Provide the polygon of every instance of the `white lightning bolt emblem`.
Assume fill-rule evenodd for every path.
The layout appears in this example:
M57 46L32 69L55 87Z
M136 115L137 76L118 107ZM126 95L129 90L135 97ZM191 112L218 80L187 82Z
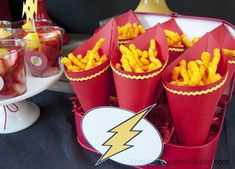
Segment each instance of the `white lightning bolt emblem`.
M103 146L108 146L110 147L98 161L96 164L97 165L98 165L103 162L109 158L126 150L134 146L132 145L127 145L128 141L129 142L142 132L143 131L137 130L133 130L134 127L138 124L141 119L145 117L150 110L156 105L154 104L139 112L130 118L120 124L116 126L107 132L114 133L114 135L108 139L108 140L103 143Z

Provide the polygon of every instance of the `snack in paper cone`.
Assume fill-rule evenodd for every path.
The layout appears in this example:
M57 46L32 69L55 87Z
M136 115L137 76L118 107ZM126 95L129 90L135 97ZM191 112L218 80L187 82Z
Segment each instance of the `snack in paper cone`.
M111 65L113 72L114 80L118 98L119 105L120 107L129 109L135 112L137 112L148 106L152 104L156 101L157 91L158 93L158 87L160 84L161 74L167 63L168 57L168 48L166 36L164 34L163 30L159 24L158 24L136 38L132 40L124 46L129 47L130 44L134 44L138 49L142 50L146 50L150 47L149 43L151 39L155 40L157 44L156 46L158 53L158 59L161 61L162 65L159 69L154 70L150 72L137 73L133 72L127 72L123 70L116 67L116 64L119 63L120 65L121 56L121 52L117 51L111 59Z
M211 33L218 42L220 43L223 50L223 51L227 57L229 65L228 72L229 72L228 76L228 80L227 81L226 86L234 86L234 80L232 79L234 75L235 71L235 40L230 33L224 24L223 24L219 26L218 27L211 31ZM230 91L228 92L227 92L229 96L228 97L229 101L231 99L233 90L232 91L233 87L230 87Z
M222 51L217 71L220 75L221 79L213 83L207 85L201 86L180 86L169 83L172 81L172 71L174 67L178 65L181 60L185 60L187 62L201 59L201 53L206 51L213 54L215 48L221 49L221 47L213 37L211 34L207 33L199 42L185 52L178 58L166 68L163 74L163 83L166 90L168 100L174 123L179 141L181 145L190 146L196 146L203 145L206 141L212 120L218 103L221 97L224 90L226 81L228 76L228 67L227 60Z
M65 74L70 81L71 85L77 96L79 100L81 105L85 112L92 108L99 106L107 106L109 102L109 98L110 90L112 82L112 76L110 66L110 57L112 53L116 50L118 38L117 33L117 29L115 21L113 19L107 23L103 28L81 46L73 51L72 54L75 57L80 55L84 56L89 53L88 51L92 49L97 43L100 39L104 39L104 41L97 52L101 55L100 56L104 55L108 58L102 64L81 71L69 71L65 65ZM88 66L88 62L86 66Z
M162 26L164 30L170 30L177 33L181 36L183 33L182 31L176 22L173 18L161 24L161 26ZM169 64L173 61L180 55L184 52L185 48L184 46L169 46L169 59L168 64Z
M169 50L169 58L168 65L184 52L186 48L189 48L200 39L198 37L194 38L191 42L188 38L182 31L176 22L174 18L173 18L169 20L161 24L161 25L163 28L168 40Z
M119 41L119 45L123 45L127 44L130 40L135 38L141 34L145 32L144 28L143 28L138 19L132 10L129 10L129 11L119 16L116 20L117 25L118 27Z
M135 23L140 24L140 23L138 19L134 13L133 10L129 10L128 12L124 13L117 18L116 21L117 25L120 26L124 25L129 22L129 23L133 23L131 24Z
M223 24L219 26L218 27L211 31L211 33L218 42L219 43L220 43L223 50L223 51L227 57L229 65L229 79L231 78L235 71L235 40L228 30L224 24Z

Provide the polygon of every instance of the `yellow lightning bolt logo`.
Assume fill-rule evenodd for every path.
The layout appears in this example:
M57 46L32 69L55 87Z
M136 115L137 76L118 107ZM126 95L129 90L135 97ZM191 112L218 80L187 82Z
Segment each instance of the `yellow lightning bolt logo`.
M109 158L126 150L134 146L132 145L127 145L128 141L129 142L142 132L141 130L133 130L134 127L139 123L141 119L145 117L150 110L155 106L155 105L156 104L152 105L143 110L142 110L132 117L123 122L117 126L116 126L107 132L113 133L115 134L104 143L103 142L103 146L108 146L110 147L98 161L96 164L97 165L98 165L103 162Z
M25 0L27 1L23 3L23 5L22 18L25 14L26 16L27 21L31 20L32 18L33 20L34 14L37 14L37 10L38 0Z

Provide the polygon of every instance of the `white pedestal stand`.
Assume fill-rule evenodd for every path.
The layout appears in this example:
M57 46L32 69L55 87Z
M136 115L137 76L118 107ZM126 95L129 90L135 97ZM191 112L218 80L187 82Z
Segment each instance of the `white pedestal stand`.
M63 69L57 74L50 77L44 78L39 78L33 77L27 68L26 72L27 76L27 90L24 94L17 97L0 101L0 134L4 134L17 132L22 130L30 126L38 119L40 115L40 111L39 107L35 104L27 101L25 99L29 98L45 90L51 86L52 84L60 79L63 73Z

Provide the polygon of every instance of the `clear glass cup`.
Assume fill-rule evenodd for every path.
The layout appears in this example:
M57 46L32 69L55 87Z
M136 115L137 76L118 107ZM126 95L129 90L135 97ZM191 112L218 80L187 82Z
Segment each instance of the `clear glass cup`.
M60 56L63 44L63 35L64 31L62 28L54 26L39 26L41 27L36 27L36 31L39 38L40 39L25 39L28 34L29 33L34 33L36 32L28 32L24 34L20 33L18 37L22 38L26 44L26 53L25 58L29 66L30 71L33 76L38 77L49 77L49 76L57 74L60 70L59 58Z
M21 95L25 92L27 87L26 84L26 71L25 67L24 54L25 44L22 40L16 39L6 39L4 40L0 40L0 100L5 99L12 98Z

